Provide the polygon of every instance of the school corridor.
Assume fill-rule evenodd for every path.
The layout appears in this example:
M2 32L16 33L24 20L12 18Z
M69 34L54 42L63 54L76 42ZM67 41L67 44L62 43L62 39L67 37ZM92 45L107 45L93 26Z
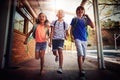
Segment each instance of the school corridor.
M118 72L116 69L120 70L119 68L120 66L120 64L112 63L108 62L104 62L107 64L106 69L102 70L99 70L98 68L98 64L96 59L91 57L87 56L86 60L84 64L84 70L86 71L85 76L86 77L80 77L78 73L78 67L76 57L76 53L71 51L64 51L64 57L63 74L58 74L56 70L57 70L58 66L58 61L56 64L55 59L56 58L52 55L51 51L47 51L49 52L46 52L45 59L44 72L41 76L39 72L40 70L40 61L38 60L32 59L28 61L21 63L9 69L5 70L5 69L0 71L0 80L120 80L119 72L120 72L119 70Z

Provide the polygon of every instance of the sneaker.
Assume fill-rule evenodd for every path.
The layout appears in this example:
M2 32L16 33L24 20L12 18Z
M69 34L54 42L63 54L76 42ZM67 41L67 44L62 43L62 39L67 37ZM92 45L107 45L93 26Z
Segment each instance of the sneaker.
M58 62L58 56L55 57L55 62Z
M82 69L82 73L85 74L86 73L84 69Z
M45 74L45 70L40 70L40 74L41 76Z
M85 75L85 71L83 70L79 73L80 77L84 77Z
M62 68L58 68L57 72L61 74L63 73L63 72Z

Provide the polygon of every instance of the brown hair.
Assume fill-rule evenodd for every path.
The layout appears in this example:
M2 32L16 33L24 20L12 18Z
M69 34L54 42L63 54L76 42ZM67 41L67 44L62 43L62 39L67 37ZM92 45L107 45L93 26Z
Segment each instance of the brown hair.
M46 15L45 15L46 19L44 24L45 24L50 21L48 20ZM41 23L39 19L37 18L36 21L37 24ZM38 17L42 14L43 14L45 13L40 12L42 13L39 13Z
M78 6L76 10L76 14L78 10L79 12L80 9L85 11L84 7L80 6Z

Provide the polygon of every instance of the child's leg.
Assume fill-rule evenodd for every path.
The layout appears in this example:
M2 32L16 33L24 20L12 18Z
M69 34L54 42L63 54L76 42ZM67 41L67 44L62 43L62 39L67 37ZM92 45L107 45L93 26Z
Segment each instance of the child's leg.
M35 59L39 59L40 57L39 56L39 52L36 51L35 54Z
M35 52L35 59L39 59L40 58L39 53L40 50L39 43L36 43Z
M58 54L56 49L54 52L53 50L53 55L57 56L55 58L56 63L58 60Z
M78 65L80 73L81 71L82 73L82 70L83 58L82 56L77 56Z
M44 61L45 50L41 50L40 54L39 58L40 56L40 65L41 67L40 72L42 72L43 71Z
M58 49L59 59L59 67L62 68L63 64L63 53L61 48Z
M53 50L53 55L57 56L58 58L57 50L55 50L54 52Z

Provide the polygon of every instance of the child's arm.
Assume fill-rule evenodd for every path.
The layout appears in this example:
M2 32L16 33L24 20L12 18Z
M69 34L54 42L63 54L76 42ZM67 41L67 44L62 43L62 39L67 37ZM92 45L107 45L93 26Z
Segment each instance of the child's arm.
M53 32L53 27L51 27L50 38L49 46L50 48L52 44Z
M25 39L24 44L28 44L27 43L28 38L33 31L33 29L30 29L32 30L28 33L27 34Z
M66 33L65 38L67 40L69 35L68 32L68 30L66 30L65 33Z
M70 31L71 41L74 42L73 31L73 26L71 26Z
M90 22L89 23L90 27L94 29L95 27L92 21L88 15L86 13L85 15L89 20Z

